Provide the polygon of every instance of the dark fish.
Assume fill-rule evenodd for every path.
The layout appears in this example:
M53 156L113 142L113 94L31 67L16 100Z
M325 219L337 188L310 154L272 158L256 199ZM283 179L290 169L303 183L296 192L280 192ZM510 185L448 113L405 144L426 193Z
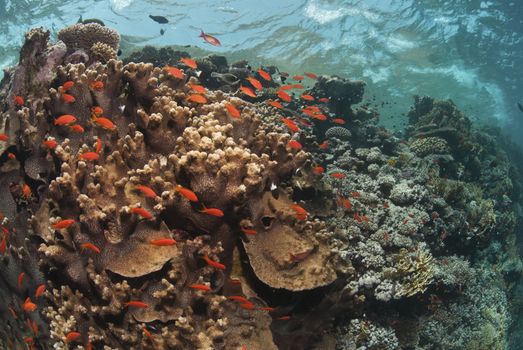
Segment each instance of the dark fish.
M157 16L149 15L150 18L154 21L161 24L165 24L169 22L167 18L162 16Z
M118 49L117 54L117 56L121 56L122 52L122 50L120 49Z
M163 35L164 35L165 31L163 28L161 29L160 30L160 34Z
M523 112L523 105L522 104L518 102L517 104L520 111Z

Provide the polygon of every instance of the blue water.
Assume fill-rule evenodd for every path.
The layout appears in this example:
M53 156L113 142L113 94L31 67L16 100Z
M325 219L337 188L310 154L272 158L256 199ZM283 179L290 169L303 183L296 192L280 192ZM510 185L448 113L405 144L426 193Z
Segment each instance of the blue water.
M523 100L523 82L521 75L523 64L523 6L520 1L364 0L360 1L320 0L263 1L245 0L138 1L130 0L90 1L18 1L3 0L5 6L0 6L0 66L14 64L25 31L34 26L43 26L55 32L61 28L76 22L80 18L99 18L122 34L124 47L127 51L138 45L193 45L229 55L236 53L254 63L274 64L291 72L311 71L367 80L367 98L375 97L382 116L383 124L400 129L405 121L401 115L409 109L414 94L426 94L439 98L452 98L473 121L491 121L511 131L517 142L523 129L523 114L516 108L516 102ZM216 35L224 45L218 48L206 45L198 38L199 28ZM166 16L171 22L162 26L148 18L148 14ZM382 107L380 102L393 100L395 104L386 104ZM160 29L165 29L165 34L160 36Z

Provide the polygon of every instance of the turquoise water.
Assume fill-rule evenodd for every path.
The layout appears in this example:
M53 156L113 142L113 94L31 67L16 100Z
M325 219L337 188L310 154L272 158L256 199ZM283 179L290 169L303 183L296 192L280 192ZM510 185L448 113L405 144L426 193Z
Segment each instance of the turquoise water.
M0 44L0 66L14 63L25 31L30 27L43 26L56 32L61 27L75 23L80 18L99 18L122 34L125 49L143 45L196 45L221 53L236 53L254 63L274 64L291 72L302 72L305 68L324 74L334 74L364 80L368 83L367 98L376 95L376 103L395 101L380 109L383 121L389 126L401 127L405 121L401 116L411 104L413 94L426 94L439 98L452 98L474 121L492 120L512 131L514 136L520 135L523 118L515 103L522 98L523 83L521 79L522 55L523 7L516 1L427 1L402 0L328 1L315 0L299 1L221 1L148 1L146 5L142 1L124 0L98 1L7 1L0 11ZM219 37L224 46L218 48L204 45L198 37L200 28ZM163 15L171 21L167 24L159 24L148 18L147 14ZM165 34L160 36L160 29L165 29Z

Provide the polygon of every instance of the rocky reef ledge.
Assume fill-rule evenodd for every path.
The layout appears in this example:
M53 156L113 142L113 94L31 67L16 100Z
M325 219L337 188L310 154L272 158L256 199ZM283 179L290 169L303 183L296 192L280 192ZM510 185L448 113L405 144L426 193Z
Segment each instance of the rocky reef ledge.
M378 124L378 113L362 102L365 83L334 76L307 75L311 85L276 83L277 68L252 69L246 61L229 65L225 57L213 55L191 59L187 53L164 49L153 63L116 60L120 34L97 23L79 24L61 30L56 43L49 42L49 33L41 28L28 31L18 65L7 70L0 86L0 260L0 347L8 349L264 349L505 349L513 310L523 305L509 302L514 285L521 277L523 268L514 233L520 221L521 176L516 157L497 130L477 131L453 103L419 96L408 116L410 125L403 140ZM135 57L154 56L155 50L150 48Z

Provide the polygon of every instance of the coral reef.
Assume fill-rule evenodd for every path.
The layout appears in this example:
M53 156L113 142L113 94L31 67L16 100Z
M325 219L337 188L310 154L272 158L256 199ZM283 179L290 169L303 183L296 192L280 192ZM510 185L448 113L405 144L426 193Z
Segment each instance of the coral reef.
M7 347L109 349L504 349L510 322L509 296L523 269L513 233L520 220L517 208L521 201L520 172L510 163L514 156L500 146L498 133L477 131L453 103L419 96L409 114L410 123L403 141L378 124L377 112L365 105L353 107L362 100L365 83L327 76L314 77L314 86L302 95L328 99L318 105L306 98L286 97L276 82L255 80L276 70L252 71L247 61L229 65L225 56L211 55L194 59L200 73L179 60L190 55L171 49L147 48L126 63L115 59L120 35L97 23L80 23L59 32L60 42L49 43L49 33L37 28L27 34L18 66L8 70L0 88L2 111L0 115L0 189L6 194L0 201L0 295L5 301L0 308L0 346ZM342 114L352 120L341 128L335 120ZM256 93L244 89L259 84Z

